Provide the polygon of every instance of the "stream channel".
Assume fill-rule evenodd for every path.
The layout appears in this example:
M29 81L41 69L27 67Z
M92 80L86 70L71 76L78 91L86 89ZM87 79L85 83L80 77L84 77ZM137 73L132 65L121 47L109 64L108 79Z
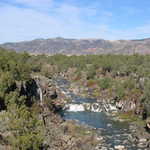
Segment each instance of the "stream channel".
M132 143L132 138L131 133L129 129L129 123L125 122L114 121L111 116L106 115L106 113L102 111L98 112L99 111L89 111L83 110L82 104L89 103L95 103L96 101L96 99L94 99L84 98L74 94L68 90L69 86L69 82L65 80L61 79L57 79L56 83L60 90L67 96L71 99L71 101L69 105L69 108L62 112L64 120L76 120L81 124L85 124L83 125L89 126L96 129L98 131L100 131L100 136L104 137L105 139L105 144L104 146L109 150L113 150L115 146L120 145L124 146L126 150L147 150L144 148L139 148L133 141Z

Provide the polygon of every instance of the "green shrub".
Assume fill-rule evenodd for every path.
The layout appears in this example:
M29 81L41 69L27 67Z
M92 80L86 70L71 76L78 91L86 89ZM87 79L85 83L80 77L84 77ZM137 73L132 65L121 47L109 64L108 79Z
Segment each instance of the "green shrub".
M112 79L107 77L100 79L98 82L99 87L104 90L112 87L113 83Z
M8 128L7 130L11 132L11 134L8 138L8 140L10 144L14 150L31 150L29 149L35 150L39 150L43 143L44 135L43 125L41 121L39 121L39 118L32 112L30 112L28 108L24 106L18 107L16 106L18 105L11 105L9 108L8 115L7 113L8 123Z
M115 87L115 93L116 97L120 100L121 99L125 96L125 89L122 83L117 81L117 83L116 81L114 85Z

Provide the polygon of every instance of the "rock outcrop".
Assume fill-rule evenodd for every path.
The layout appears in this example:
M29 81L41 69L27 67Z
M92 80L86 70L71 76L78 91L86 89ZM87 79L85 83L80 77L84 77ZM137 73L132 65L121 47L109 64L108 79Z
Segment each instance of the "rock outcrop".
M150 118L147 118L146 123L146 129L150 134Z

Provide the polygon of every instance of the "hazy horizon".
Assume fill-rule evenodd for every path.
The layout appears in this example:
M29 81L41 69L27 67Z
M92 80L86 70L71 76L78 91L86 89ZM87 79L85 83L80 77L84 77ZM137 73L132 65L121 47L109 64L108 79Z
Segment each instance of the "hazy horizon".
M77 0L0 0L0 16L1 24L0 33L2 37L0 40L0 43L13 42L25 41L29 41L35 39L42 38L46 39L48 38L59 37L78 39L87 39L92 38L110 40L114 40L141 39L150 37L150 11L149 7L150 5L150 1L146 0L145 1L133 0L119 1L121 0L100 0L102 1L97 0L93 1L85 0L81 1Z
M133 39L120 39L112 40L100 38L72 38L58 37L52 37L48 38L38 38L27 40L14 41L10 41L2 43L0 43L0 44L11 43L27 42L30 41L28 42L35 40L42 40L55 39L60 38L70 40L72 39L77 40L101 40L112 41L127 40L137 40L150 39L150 37L141 38Z

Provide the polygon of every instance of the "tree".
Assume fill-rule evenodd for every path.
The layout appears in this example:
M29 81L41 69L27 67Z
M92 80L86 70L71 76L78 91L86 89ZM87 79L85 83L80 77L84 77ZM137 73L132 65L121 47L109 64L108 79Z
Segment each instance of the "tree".
M149 110L150 106L150 81L148 80L146 80L145 83L144 89L144 93L142 99L143 102L146 110L150 116L150 108Z
M42 123L34 112L30 112L28 108L25 106L18 107L18 106L14 104L10 106L9 105L8 111L5 117L6 118L8 127L7 126L7 131L10 131L10 136L8 137L8 141L14 150L39 150L43 143L44 137L44 132L43 125Z
M98 83L99 83L99 87L104 90L112 87L112 79L107 77L100 79Z

